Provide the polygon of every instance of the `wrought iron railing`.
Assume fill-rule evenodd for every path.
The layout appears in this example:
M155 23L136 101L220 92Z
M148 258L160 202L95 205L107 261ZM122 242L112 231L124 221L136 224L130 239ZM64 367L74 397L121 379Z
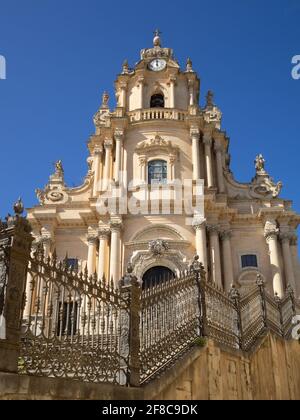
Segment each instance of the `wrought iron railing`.
M106 283L105 279L98 281L97 276L88 277L87 272L79 273L67 266L67 260L62 263L58 261L55 255L51 258L45 258L41 248L30 258L28 272L28 293L23 322L23 327L21 347L22 373L41 376L70 378L91 382L107 382L125 384L127 380L127 361L124 357L120 339L123 332L120 320L122 311L129 311L128 301L124 297L119 289L115 289L113 284Z
M9 371L17 371L17 361L19 357L21 374L62 378L91 382L138 386L152 379L198 342L197 338L208 337L232 349L252 350L260 338L269 330L285 339L291 338L294 315L299 308L292 289L288 288L283 298L273 297L267 292L262 279L258 277L256 285L243 296L233 287L228 297L218 286L208 282L202 265L196 256L189 270L176 277L142 290L130 265L118 288L104 279L99 281L96 275L89 277L87 271L79 273L67 265L67 259L63 262L58 261L56 255L45 258L42 248L30 255L32 240L29 223L17 213L15 217L10 217L5 225L0 224L0 354L11 357L8 363L3 355L0 359L0 370L6 371L9 362Z

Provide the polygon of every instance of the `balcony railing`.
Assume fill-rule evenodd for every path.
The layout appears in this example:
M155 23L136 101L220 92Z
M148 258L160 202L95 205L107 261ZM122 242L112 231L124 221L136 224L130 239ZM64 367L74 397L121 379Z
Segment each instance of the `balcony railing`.
M156 108L147 109L132 111L128 113L129 117L131 123L136 123L144 121L161 120L181 121L185 121L188 113L184 111L181 111L176 109Z

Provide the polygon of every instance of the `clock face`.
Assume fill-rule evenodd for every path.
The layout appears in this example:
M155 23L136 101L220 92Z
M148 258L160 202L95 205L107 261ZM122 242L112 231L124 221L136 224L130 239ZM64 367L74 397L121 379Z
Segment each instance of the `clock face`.
M167 64L165 60L161 59L155 59L149 63L149 69L156 72L161 71L165 69Z

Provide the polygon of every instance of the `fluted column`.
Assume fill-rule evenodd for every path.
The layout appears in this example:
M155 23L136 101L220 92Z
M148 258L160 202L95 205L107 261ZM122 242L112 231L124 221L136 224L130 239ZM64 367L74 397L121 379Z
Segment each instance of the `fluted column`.
M211 133L205 133L203 139L203 140L205 147L205 154L206 170L207 184L208 188L212 188L214 185L213 179L212 160L212 140Z
M122 170L122 156L123 138L124 134L123 130L117 130L115 133L116 148L115 173L115 181L116 183L120 183L121 181L120 177L120 173Z
M102 228L98 230L99 244L99 249L98 270L98 280L102 280L105 274L105 266L106 260L105 261L107 245L110 235L110 230L107 228Z
M95 273L96 269L96 252L97 240L98 240L97 236L93 233L89 233L87 238L88 244L88 252L87 263L88 275L91 276Z
M214 225L210 225L212 226L208 226L208 229L210 241L211 263L211 269L212 279L214 283L220 287L223 287L222 281L221 266L220 250L219 237L219 230L218 226Z
M121 237L122 221L119 219L114 219L110 221L111 239L110 262L110 279L114 280L115 287L118 287L119 282L121 278Z
M273 287L274 293L277 293L279 297L283 297L284 293L283 286L281 269L280 264L278 245L278 229L275 224L267 222L265 229L265 236L269 249L270 260L271 266L273 283Z
M111 179L111 161L113 144L112 140L107 140L104 142L105 152L105 163L103 179L103 190L105 190L108 188L109 182Z
M196 251L201 263L203 264L206 272L207 272L207 247L206 226L206 219L200 219L194 221L193 224L194 230L195 228L196 238L195 242L196 244Z
M216 159L217 167L217 173L218 185L219 193L224 193L225 191L224 175L223 166L223 146L219 144L215 144Z
M101 169L102 160L103 148L96 148L94 151L94 179L93 194L94 198L100 190L99 186Z
M192 152L193 172L193 180L199 180L200 178L200 146L199 148L200 135L199 130L196 128L192 128L190 132L190 134L192 142Z
M189 104L190 106L194 106L195 102L195 93L194 95L195 90L194 86L195 84L194 80L189 80L188 84L189 88Z
M225 230L221 232L220 236L222 244L222 252L224 268L224 288L226 292L230 291L231 287L234 283L233 265L232 258L231 240L232 232L231 230Z
M280 238L282 246L282 250L284 266L285 277L287 285L287 286L290 285L296 293L296 286L294 272L292 257L290 246L290 243L292 239L292 237L291 233L287 232L280 234Z

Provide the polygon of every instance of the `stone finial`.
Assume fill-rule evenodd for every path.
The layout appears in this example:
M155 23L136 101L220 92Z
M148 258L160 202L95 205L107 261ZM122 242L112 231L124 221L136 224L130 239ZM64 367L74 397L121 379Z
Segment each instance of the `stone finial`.
M187 72L193 72L193 66L192 61L189 57L187 60L186 69Z
M155 38L154 36L153 43L154 47L161 47L161 39L160 37L161 33L159 29L158 29L154 32Z
M15 204L14 204L13 208L16 216L18 216L22 215L24 211L24 206L21 198L21 196Z
M109 98L110 98L108 93L105 91L102 96L102 103L101 108L108 108L108 106Z
M122 74L128 74L129 72L129 66L127 58L123 63L122 68Z
M206 96L206 107L213 107L214 105L214 93L210 90L209 90Z

